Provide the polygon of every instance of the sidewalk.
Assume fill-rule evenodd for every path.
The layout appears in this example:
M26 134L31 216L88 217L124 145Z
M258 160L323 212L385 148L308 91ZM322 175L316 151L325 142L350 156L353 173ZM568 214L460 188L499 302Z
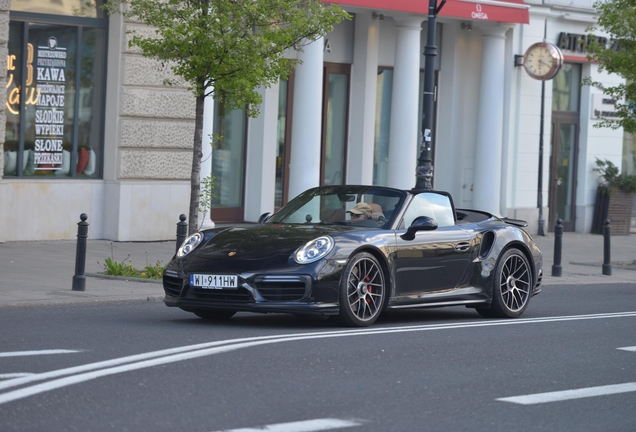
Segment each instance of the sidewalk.
M131 301L162 301L163 291L160 281L143 281L98 277L98 272L103 271L104 258L110 257L120 262L129 258L134 267L138 269L160 262L165 265L173 256L176 246L175 241L149 242L113 242L105 240L89 240L87 246L86 268L86 291L72 291L72 280L75 270L76 240L71 240L57 241L8 242L0 244L0 307L53 305L104 302ZM602 276L603 250L603 237L599 235L568 233L563 234L562 277L551 277L554 248L554 235L550 233L545 236L534 236L544 255L544 289L565 284L636 283L636 235L611 237L612 276Z

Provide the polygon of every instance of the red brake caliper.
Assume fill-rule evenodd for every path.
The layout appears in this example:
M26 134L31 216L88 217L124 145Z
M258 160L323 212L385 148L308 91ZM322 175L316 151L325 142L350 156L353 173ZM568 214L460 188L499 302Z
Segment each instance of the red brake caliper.
M365 300L367 304L369 304L371 303L371 299L369 297L365 296ZM371 280L369 276L366 276L364 280L367 284ZM367 291L368 293L372 293L372 287L368 286L367 287Z

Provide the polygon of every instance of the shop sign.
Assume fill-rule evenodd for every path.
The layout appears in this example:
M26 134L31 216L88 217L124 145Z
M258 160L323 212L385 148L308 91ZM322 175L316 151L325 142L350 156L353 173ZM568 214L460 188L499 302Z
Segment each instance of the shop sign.
M561 50L572 51L582 53L588 53L588 46L595 41L607 48L611 48L616 51L619 49L618 40L616 39L610 39L606 37L594 37L584 34L580 34L561 32L558 37L557 44L556 44Z
M612 118L618 118L619 116L616 110L615 103L616 105L617 100L607 96L599 93L595 93L597 94L592 94L592 102L591 119L597 119L601 117Z
M65 96L65 84L66 80L65 73L67 53L66 48L58 46L57 39L53 36L49 36L47 46L38 46L36 64L37 96L35 121L34 163L38 170L60 169L63 161L64 116Z
M488 20L488 17L487 13L483 12L481 4L476 4L475 6L475 10L471 13L471 17L474 19L483 20Z

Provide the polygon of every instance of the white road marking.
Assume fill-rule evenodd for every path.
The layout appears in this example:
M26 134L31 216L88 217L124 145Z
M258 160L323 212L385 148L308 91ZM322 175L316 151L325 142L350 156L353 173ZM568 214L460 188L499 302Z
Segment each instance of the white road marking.
M162 350L48 372L0 382L0 390L33 382L54 378L58 379L9 392L0 395L1 404L52 390L102 377L160 365L262 345L283 342L341 337L387 334L452 329L458 329L571 321L632 317L636 317L636 311L616 313L510 320L481 321L453 324L441 324L348 330L253 337L211 342ZM74 375L66 378L58 378L66 375Z
M24 351L8 352L0 352L0 357L10 357L25 356L44 355L59 354L74 353L81 352L77 350L51 349L53 350Z
M227 430L217 432L301 432L311 432L345 428L357 426L361 426L361 423L347 420L328 418L324 418L322 419L317 419L302 421L283 423L274 424L253 428L243 428Z
M32 373L8 373L6 374L0 374L0 379L18 378L28 376L35 375Z
M636 352L636 346L631 346L633 347L622 347L616 349L627 351L634 352Z
M570 390L541 393L496 399L502 401L525 405L529 405L553 402L591 397L632 392L636 392L636 382L628 383L593 387Z

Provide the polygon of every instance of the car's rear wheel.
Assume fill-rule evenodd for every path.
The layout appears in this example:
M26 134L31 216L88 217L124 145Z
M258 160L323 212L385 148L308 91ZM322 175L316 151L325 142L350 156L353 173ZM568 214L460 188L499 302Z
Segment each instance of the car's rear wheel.
M384 274L378 261L372 254L364 252L352 257L346 267L342 278L340 290L340 321L346 325L359 327L368 326L377 320L382 310L386 294L386 286Z
M515 318L521 315L527 307L531 296L532 284L533 277L530 265L525 255L519 249L513 248L506 251L500 259L496 268L496 272L493 282L493 297L490 309L477 309L478 313L486 317L509 318Z
M199 317L208 320L225 320L230 318L236 314L236 311L230 310L198 310L192 312Z

